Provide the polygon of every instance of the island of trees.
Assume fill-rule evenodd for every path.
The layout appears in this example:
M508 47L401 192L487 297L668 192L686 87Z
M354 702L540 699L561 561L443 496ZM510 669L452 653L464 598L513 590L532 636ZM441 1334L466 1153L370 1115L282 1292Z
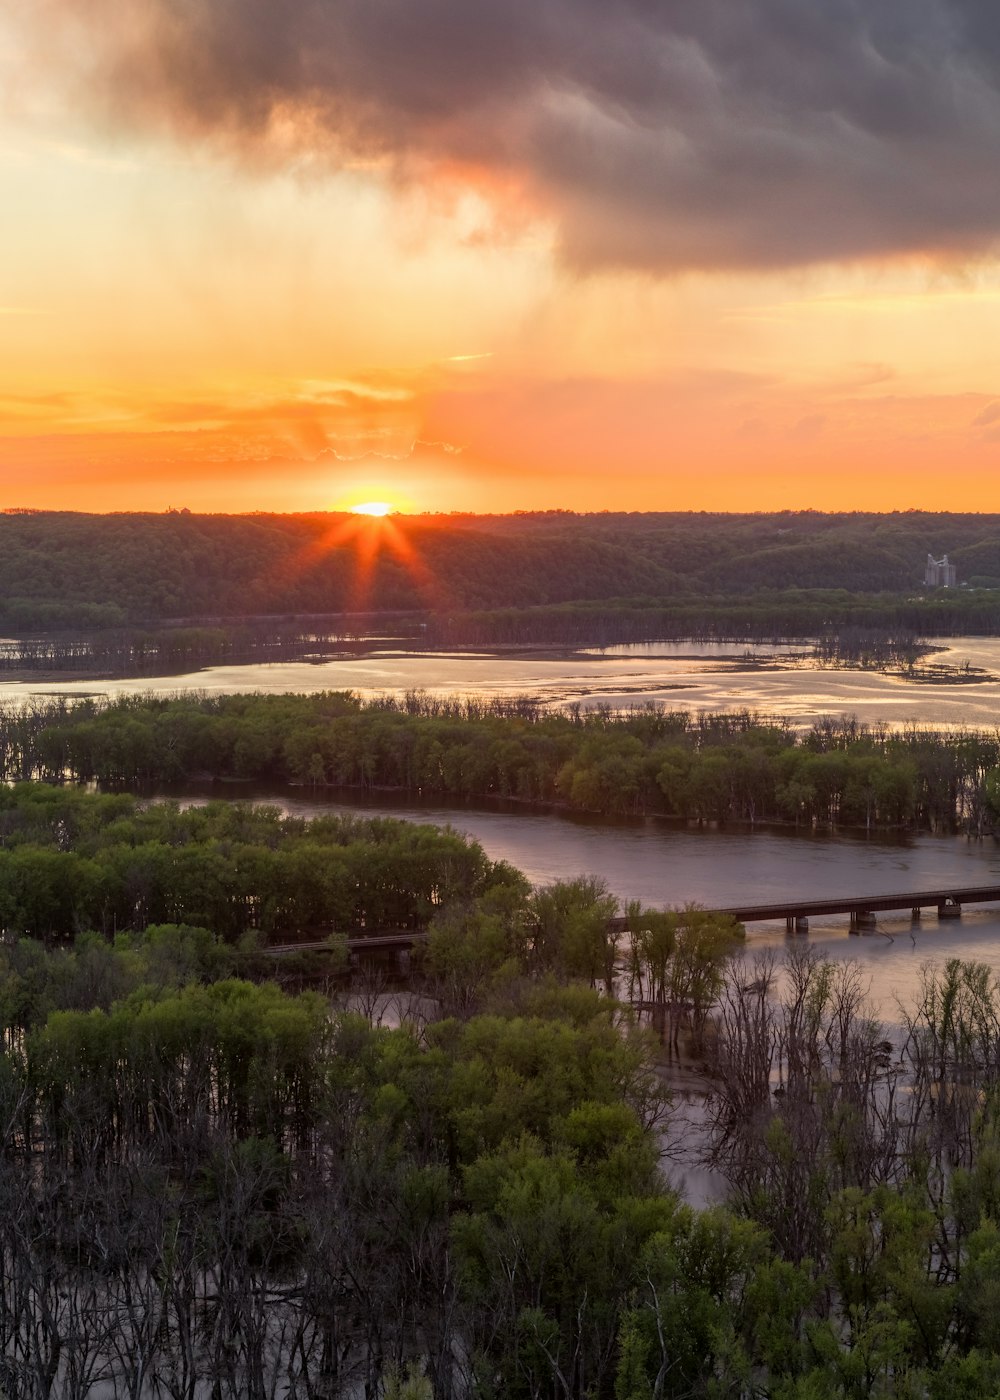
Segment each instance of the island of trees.
M139 697L9 707L0 712L0 778L93 781L117 787L170 783L201 777L364 789L391 788L461 799L504 799L619 815L655 815L698 821L961 830L980 835L991 829L1000 814L1000 734L971 731L928 732L865 727L854 721L823 720L804 731L755 713L695 714L642 705L630 712L550 712L530 700L442 701L419 695L363 701L347 693L319 694Z

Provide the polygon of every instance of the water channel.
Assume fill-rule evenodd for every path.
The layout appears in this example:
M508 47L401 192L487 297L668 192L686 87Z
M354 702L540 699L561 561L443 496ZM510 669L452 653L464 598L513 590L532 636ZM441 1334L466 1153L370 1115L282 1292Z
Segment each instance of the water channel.
M863 722L931 728L997 728L1000 717L1000 638L965 638L938 642L938 654L926 659L943 667L934 681L819 665L809 654L809 644L665 643L563 653L448 654L377 649L312 665L303 662L209 668L187 676L51 683L0 681L0 704L54 695L353 691L364 697L420 690L437 697L531 695L544 705L621 708L651 701L696 712L747 709L785 717L794 725L807 725L822 716L855 716ZM1000 842L940 836L888 837L804 832L787 829L725 830L688 828L657 819L627 821L502 806L450 805L387 793L362 794L218 785L183 792L185 801L221 796L274 803L290 814L306 817L335 811L390 815L418 822L449 824L477 839L492 858L508 860L537 885L582 874L600 876L618 898L663 907L695 902L709 907L784 898L814 899L1000 882ZM850 936L846 915L812 919L808 943L831 960L857 959L869 981L872 1008L885 1022L899 1024L900 1006L914 1003L924 967L953 957L984 962L1000 977L1000 904L966 909L960 921L939 922L931 909L915 924L907 911L879 916L877 930L868 936ZM675 1176L690 1198L699 1204L722 1194L721 1184L696 1163L702 1130L703 1086L685 1087L672 1133L690 1145L690 1156ZM749 925L746 950L784 948L788 939L783 922Z
M222 796L272 803L292 815L307 817L336 812L394 816L417 822L450 825L478 840L491 858L507 860L538 885L583 874L599 876L623 903L632 898L657 908L695 902L708 907L781 898L817 899L857 893L871 894L1000 882L1000 841L923 835L902 839L795 832L792 828L724 831L681 826L655 818L617 821L560 813L422 802L392 794L312 793L237 785L218 785L197 791L196 800ZM832 959L859 958L871 980L871 998L886 1021L897 1017L897 997L910 1002L917 991L924 963L955 957L986 962L1000 975L1000 904L966 908L961 920L940 923L931 909L914 925L908 911L879 915L875 934L849 935L847 915L812 919L808 941ZM747 949L785 947L784 921L749 925Z
M211 668L186 676L54 683L0 682L0 703L61 694L312 692L347 688L363 696L421 690L435 696L532 695L545 705L627 705L654 701L694 711L751 708L805 724L821 715L855 715L864 721L932 727L997 727L1000 717L1000 638L965 638L934 641L937 652L926 660L947 668L937 681L915 681L876 672L823 667L810 656L807 641L773 644L670 642L563 653L449 654L375 649L315 665L296 663ZM807 898L1000 882L1000 844L954 837L870 838L776 830L687 830L659 820L615 822L552 812L425 803L389 794L363 799L357 794L306 794L293 788L271 793L239 786L214 789L216 794L271 801L298 815L362 808L424 822L449 823L478 839L493 858L509 860L537 884L585 873L601 876L623 902L634 897L654 906L700 903L707 906L788 897ZM966 910L960 922L939 925L933 911L912 927L908 913L880 916L876 935L849 936L846 916L814 919L808 939L832 958L859 958L871 977L872 998L890 1020L898 997L913 997L924 962L953 956L986 961L1000 974L1000 906ZM750 926L748 947L783 946L784 924Z
M469 653L408 652L377 647L314 665L300 662L210 668L185 676L52 683L0 682L0 703L61 694L287 693L350 689L362 696L420 690L440 697L532 695L543 704L620 707L652 701L692 712L751 708L804 725L822 715L854 715L865 722L926 727L997 727L1000 716L1000 637L932 640L936 652L924 661L944 668L935 681L820 665L811 655L808 641L772 643L680 641L565 652ZM584 873L600 875L622 902L633 897L657 906L697 902L708 906L789 897L806 898L1000 882L1000 846L993 840L922 836L902 840L775 830L686 830L658 820L627 822L518 809L451 806L383 795L363 800L356 794L309 795L225 787L215 792L272 801L299 815L363 808L423 822L449 823L477 838L492 857L509 860L537 884ZM872 980L872 997L890 1019L897 999L914 995L924 962L954 956L987 961L1000 974L1000 906L966 910L960 922L939 925L933 911L911 928L909 913L880 916L876 935L849 936L846 916L814 919L809 939L832 958L861 958ZM783 945L784 924L750 926L749 948Z
M921 835L907 839L807 833L781 828L730 831L682 826L656 818L613 821L561 812L423 802L389 793L365 795L344 791L307 795L299 790L225 784L180 793L185 801L224 797L272 804L291 815L307 818L335 812L396 817L420 823L447 824L476 838L492 858L508 860L538 885L583 874L601 877L622 903L636 897L652 907L696 902L708 907L785 897L814 899L843 894L919 890L948 886L1000 883L1000 841ZM1000 978L1000 905L966 908L960 920L940 922L930 909L914 924L908 911L880 916L874 934L850 935L847 916L814 917L804 941L830 961L858 960L868 984L871 1008L893 1037L901 1022L900 1006L913 1006L925 966L954 958L987 963ZM696 1061L664 1061L664 1073L675 1095L665 1139L670 1145L668 1178L695 1206L725 1199L725 1183L700 1160L705 1145L706 1081ZM782 921L747 926L746 956L763 949L779 954L791 942Z
M210 667L187 675L75 681L0 681L0 702L24 702L36 697L200 692L211 695L245 692L285 693L351 690L362 696L422 691L436 697L534 695L542 704L625 707L650 701L697 712L749 709L786 717L795 724L808 724L822 715L854 715L864 722L939 728L962 726L994 728L1000 720L1000 638L963 638L931 641L938 651L926 660L945 668L937 679L920 681L874 671L824 666L809 655L809 643L673 642L565 652L449 653L374 648L320 663L296 662Z

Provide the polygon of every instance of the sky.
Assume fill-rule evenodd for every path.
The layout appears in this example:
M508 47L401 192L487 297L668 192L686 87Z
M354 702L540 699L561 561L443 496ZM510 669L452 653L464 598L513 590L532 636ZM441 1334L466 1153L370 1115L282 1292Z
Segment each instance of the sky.
M263 0L10 0L0 17L0 509L314 511L381 499L404 511L894 509L1000 510L1000 7L990 0Z

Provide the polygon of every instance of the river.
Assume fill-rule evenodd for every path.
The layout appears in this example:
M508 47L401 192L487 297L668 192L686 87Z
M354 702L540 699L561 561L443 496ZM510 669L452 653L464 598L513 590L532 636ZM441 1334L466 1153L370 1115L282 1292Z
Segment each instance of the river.
M797 832L792 829L722 830L681 826L658 819L611 820L561 812L449 805L388 794L333 793L307 796L294 790L218 785L194 797L197 802L221 795L274 804L288 814L307 818L334 812L398 817L421 823L448 824L476 838L492 858L510 861L537 885L582 874L599 876L622 903L635 898L652 907L696 902L710 907L782 897L814 899L850 892L869 894L1000 882L1000 842L923 834L905 839ZM914 925L908 912L879 916L875 934L850 935L846 915L812 919L809 935L793 937L833 961L858 960L867 981L872 1012L887 1025L889 1035L902 1023L900 1006L914 1006L925 967L954 957L986 963L1000 977L1000 905L968 908L960 920L940 923L930 910ZM666 1175L691 1204L701 1207L726 1198L725 1183L699 1160L705 1144L705 1081L697 1067L671 1062L664 1071L676 1097L666 1137L671 1143ZM745 956L767 949L779 955L790 941L782 921L748 925Z
M284 693L351 690L365 697L419 690L438 697L531 695L544 704L625 707L650 701L697 712L751 709L785 717L796 724L807 724L824 715L854 715L864 722L939 728L966 726L993 729L1000 719L1000 637L932 640L938 652L927 660L944 668L936 681L918 681L868 670L824 667L810 656L808 642L778 644L671 642L565 652L475 653L410 652L380 648L315 664L297 662L211 667L187 675L82 681L0 681L0 702L23 702L34 697L199 692L210 695L251 692ZM980 679L957 678L954 673L967 664Z
M439 697L530 695L547 705L622 706L653 701L698 712L751 708L804 724L822 715L852 715L874 724L996 728L1000 717L1000 637L932 640L937 652L925 661L942 667L937 681L914 681L870 671L822 667L810 656L808 641L772 644L668 642L559 653L412 653L382 647L314 665L300 662L210 668L185 676L59 683L0 682L0 702L57 694L303 692L348 688L363 696L421 690ZM263 793L241 788L235 793L260 797L298 814L364 808L426 822L450 823L476 837L492 857L509 860L538 884L586 872L601 876L622 902L633 897L652 905L699 903L711 906L785 896L809 898L1000 881L1000 845L957 838L922 836L903 841L768 830L727 832L683 829L653 820L628 823L545 812L448 806L383 797L363 804L355 796L307 797L293 792ZM814 920L809 940L832 958L860 957L871 977L873 999L891 1017L897 996L913 996L924 961L954 956L988 961L1000 974L1000 909L967 910L960 922L939 925L932 912L912 929L908 915L881 917L876 936L849 937L846 918ZM751 927L749 948L783 945L784 925Z
M438 697L531 695L544 704L624 707L651 701L696 712L753 709L805 725L824 715L853 715L870 724L997 728L1000 714L1000 638L939 640L933 661L949 669L933 682L817 665L804 642L770 646L738 644L666 643L567 653L451 654L380 649L319 664L291 663L209 668L186 676L50 683L0 681L0 701L19 703L36 696L259 692L284 693L350 690L365 696L421 690ZM923 835L903 839L769 829L731 831L685 828L657 819L620 821L520 808L446 805L390 795L318 794L220 784L209 795L268 802L297 817L349 811L453 826L478 840L492 858L508 860L537 885L582 874L600 876L622 903L633 898L651 906L725 905L786 897L806 899L1000 882L1000 843ZM899 1025L900 1005L913 1006L925 967L954 957L986 963L1000 977L1000 905L966 909L961 920L939 923L931 910L914 925L907 913L879 916L877 932L864 937L849 935L846 916L812 919L808 945L832 960L857 959L868 980L872 1010L885 1021ZM722 1194L721 1183L694 1162L702 1130L703 1097L697 1085L684 1091L672 1131L690 1142L690 1158L676 1173L677 1184L699 1205ZM749 926L746 954L786 947L784 922ZM209 791L185 790L184 800L206 800ZM978 679L955 678L965 664Z
M454 806L381 794L370 797L342 793L304 796L295 791L224 785L211 790L211 796L241 797L275 804L289 814L306 817L335 812L393 816L419 822L453 826L478 840L491 858L509 861L537 885L585 874L601 877L622 903L634 898L657 908L695 902L709 907L789 897L806 899L1000 883L1000 842L959 837L919 835L904 840L766 829L729 831L681 827L658 819L612 821L550 811ZM846 915L812 919L808 942L832 959L859 958L870 978L872 999L884 1019L895 1020L897 997L910 1002L918 991L923 964L955 957L986 962L1000 975L1000 906L968 907L959 921L939 923L933 911L926 911L920 923L912 926L909 911L879 916L875 935L849 935ZM784 921L749 925L747 950L785 947ZM205 789L194 800L206 800Z

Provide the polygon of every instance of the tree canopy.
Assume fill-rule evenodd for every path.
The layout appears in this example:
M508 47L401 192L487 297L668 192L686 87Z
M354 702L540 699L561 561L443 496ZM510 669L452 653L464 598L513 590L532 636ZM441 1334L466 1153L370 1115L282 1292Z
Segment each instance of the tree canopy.
M230 618L250 615L423 609L446 617L457 610L542 607L578 601L696 599L713 594L738 600L789 589L843 589L858 593L914 592L921 587L927 553L948 553L964 582L1000 587L1000 517L909 512L881 515L802 512L745 515L540 512L500 516L399 516L381 524L335 515L198 516L183 512L97 516L65 512L0 513L0 621L11 628L106 627L176 618Z
M418 695L365 702L348 693L325 694L141 697L11 707L0 713L0 778L84 781L119 787L180 782L196 777L290 783L311 787L392 788L464 799L513 799L521 803L553 803L612 816L658 815L701 821L969 830L982 835L1000 813L1000 737L996 732L892 730L847 720L822 720L799 732L783 721L750 712L698 715L641 705L626 713L547 711L531 701L449 702Z

